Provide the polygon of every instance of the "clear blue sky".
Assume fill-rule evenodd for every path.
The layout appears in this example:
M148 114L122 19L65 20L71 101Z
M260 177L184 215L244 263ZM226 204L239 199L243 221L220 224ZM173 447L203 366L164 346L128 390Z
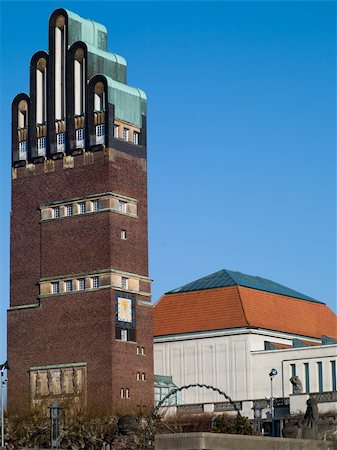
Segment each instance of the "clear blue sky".
M10 129L10 109L12 98L19 92L28 92L30 57L38 50L47 49L48 19L54 8L64 7L106 25L109 33L108 49L125 57L128 63L128 83L143 88L148 96L149 213L150 274L153 279L153 301L166 291L223 268L266 277L323 301L336 311L336 208L335 121L336 31L334 2L95 2L1 2L1 144L2 162L0 167L1 199L0 227L1 239L1 282L0 359L5 359L5 313L9 303Z

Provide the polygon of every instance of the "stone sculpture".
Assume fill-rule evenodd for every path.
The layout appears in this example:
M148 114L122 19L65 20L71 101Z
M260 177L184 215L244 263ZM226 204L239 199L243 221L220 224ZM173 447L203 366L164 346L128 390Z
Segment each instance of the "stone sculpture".
M317 403L317 399L310 397L307 401L307 409L303 419L301 423L302 427L302 439L317 439L317 433L319 414Z
M303 387L301 382L298 376L295 375L290 378L290 382L291 382L294 388L294 394L299 394L303 393Z

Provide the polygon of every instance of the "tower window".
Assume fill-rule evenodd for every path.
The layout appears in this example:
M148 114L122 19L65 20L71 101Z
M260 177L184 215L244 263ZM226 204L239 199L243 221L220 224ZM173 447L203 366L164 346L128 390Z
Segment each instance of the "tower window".
M81 129L76 129L76 148L84 148L85 146L85 132L84 128L79 128Z
M95 86L94 93L94 110L98 112L100 112L104 111L105 107L105 96L104 85L102 82L98 82Z
M128 141L129 139L129 129L127 128L123 128L123 139L124 141Z
M141 377L141 374L138 372L137 371L136 377L137 381L140 381Z
M138 145L139 143L139 133L134 131L133 134L133 144Z
M68 292L72 292L72 280L66 280L65 283L65 291Z
M61 133L57 134L57 152L64 152L65 150L65 133Z
M121 288L124 289L128 289L128 278L124 277L121 277Z
M27 158L28 142L26 141L21 141L23 142L19 142L19 160L26 160Z
M99 199L96 199L92 201L92 210L95 212L99 211L100 207Z
M41 137L39 138L38 138L37 142L38 156L45 156L46 154L46 137Z
M47 96L46 70L46 61L44 58L40 58L37 63L36 72L36 124L42 124L46 122Z
M86 286L86 282L85 278L80 278L76 281L78 281L78 290L85 290Z
M125 329L121 329L121 341L127 341L128 339L128 331Z
M127 202L119 200L118 207L118 211L122 213L126 213L127 211Z
M125 389L125 398L129 399L130 397L129 393L129 389L127 389L129 388Z
M120 397L123 398L125 397L124 390L122 387L120 390Z
M119 127L118 125L114 125L114 136L115 138L119 138Z
M99 288L99 278L98 276L94 276L93 278L92 276L92 288Z
M105 124L98 124L100 125L96 125L96 144L104 144L105 142Z
M27 128L28 124L28 105L27 101L23 100L19 102L18 109L18 128L21 129Z
M85 67L85 62L84 51L82 48L78 48L75 53L74 58L74 107L76 115L81 115L85 113L85 84L86 80Z
M86 213L86 202L80 202L79 205L79 212L82 214Z
M144 356L145 356L145 348L143 347L141 347L141 355Z
M73 206L72 204L68 204L67 206L66 204L66 215L68 216L72 216L73 214Z
M121 236L120 236L122 240L126 240L127 239L126 236L126 230L123 230L122 228L121 232Z
M60 207L56 207L52 208L53 210L53 218L59 218L60 216Z
M52 293L55 294L60 292L60 288L59 283L58 281L54 282L51 283L52 287Z
M145 381L146 377L145 378L145 373L141 373L141 381Z

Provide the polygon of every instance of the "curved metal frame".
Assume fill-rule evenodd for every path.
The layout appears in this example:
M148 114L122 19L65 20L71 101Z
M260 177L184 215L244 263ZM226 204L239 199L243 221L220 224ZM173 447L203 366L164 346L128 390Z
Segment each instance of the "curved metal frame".
M193 384L187 385L177 388L172 389L156 406L153 410L150 416L148 421L148 425L145 432L145 437L144 450L153 449L153 421L162 405L172 396L176 394L181 391L194 387L204 388L212 390L218 393L226 398L231 404L239 417L241 417L240 411L234 401L224 392L219 389L214 387L210 385L195 383L197 384Z

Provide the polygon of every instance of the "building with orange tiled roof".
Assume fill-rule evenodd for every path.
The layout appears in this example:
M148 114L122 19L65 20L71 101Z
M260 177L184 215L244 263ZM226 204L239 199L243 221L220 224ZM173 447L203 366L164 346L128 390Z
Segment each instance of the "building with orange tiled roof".
M270 393L269 373L271 368L277 369L278 373L273 382L276 397L283 399L281 403L293 404L290 410L303 410L309 394L328 401L319 406L325 410L337 409L336 373L337 359L337 316L325 303L269 280L228 270L221 270L163 294L154 307L155 374L171 377L172 384L180 386L196 383L211 385L223 391L239 404L244 414L252 418L252 408L258 404L264 405L264 414L268 413L266 398ZM207 389L190 389L180 393L178 409L191 410L223 411L231 407L219 394ZM290 379L294 375L298 376L302 384L303 393L295 395ZM155 394L158 400L160 396L158 390Z

